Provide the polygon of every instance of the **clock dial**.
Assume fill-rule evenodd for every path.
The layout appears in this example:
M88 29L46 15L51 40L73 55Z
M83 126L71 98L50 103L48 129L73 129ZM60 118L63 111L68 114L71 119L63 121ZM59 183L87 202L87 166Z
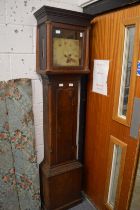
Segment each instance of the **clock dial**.
M79 66L80 55L80 51L79 40L68 39L62 38L54 38L53 41L53 53L54 51L53 58L53 62L55 66Z
M83 40L83 33L79 31L74 31L63 29L54 29L53 34L53 65L56 66L80 66L82 61L81 46L82 48Z

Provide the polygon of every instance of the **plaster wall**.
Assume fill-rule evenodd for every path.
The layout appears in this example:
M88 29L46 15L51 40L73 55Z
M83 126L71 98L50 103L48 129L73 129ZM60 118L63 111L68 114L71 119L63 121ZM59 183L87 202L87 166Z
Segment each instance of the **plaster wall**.
M33 106L35 126L36 146L38 162L39 164L43 158L44 154L43 135L43 110L42 87L42 82L40 76L36 74L36 20L33 15L34 12L44 5L62 8L77 11L82 12L82 8L78 5L78 1L72 0L11 0L0 0L0 81L6 81L11 79L24 78L32 78L33 98Z

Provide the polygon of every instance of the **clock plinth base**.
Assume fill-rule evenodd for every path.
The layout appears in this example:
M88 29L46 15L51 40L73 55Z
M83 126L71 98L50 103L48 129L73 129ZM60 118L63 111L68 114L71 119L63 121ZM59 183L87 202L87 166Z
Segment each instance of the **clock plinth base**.
M77 161L73 161L73 162L62 165L54 166L53 168L49 168L48 164L42 163L40 166L41 188L43 205L44 206L44 210L65 210L81 202L82 200L81 187L82 165Z

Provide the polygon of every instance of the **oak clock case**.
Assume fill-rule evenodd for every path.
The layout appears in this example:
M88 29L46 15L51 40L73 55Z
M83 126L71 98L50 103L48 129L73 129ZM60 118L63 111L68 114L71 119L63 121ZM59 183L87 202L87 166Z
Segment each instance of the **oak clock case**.
M78 159L78 142L81 142L78 138L79 126L79 106L81 99L80 94L81 84L81 78L85 75L89 73L88 62L89 40L89 29L91 16L77 12L44 6L34 14L37 20L38 25L37 28L37 72L42 76L43 86L43 117L44 139L44 159L40 165L41 195L44 209L50 210L63 209L67 209L77 204L82 201L82 196L81 192L82 188L82 165Z

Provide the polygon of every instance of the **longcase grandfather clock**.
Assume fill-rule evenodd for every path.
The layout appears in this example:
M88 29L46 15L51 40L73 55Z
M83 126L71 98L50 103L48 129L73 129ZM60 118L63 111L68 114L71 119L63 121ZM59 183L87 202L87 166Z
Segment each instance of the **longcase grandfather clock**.
M82 172L82 165L78 160L78 146L79 118L80 93L81 83L81 76L89 73L88 61L89 59L89 29L91 16L82 13L45 6L44 6L34 14L37 20L38 25L37 28L37 72L42 75L43 85L43 95L44 141L44 159L40 166L41 192L44 209L51 210L66 209L78 203L82 200L81 190Z

